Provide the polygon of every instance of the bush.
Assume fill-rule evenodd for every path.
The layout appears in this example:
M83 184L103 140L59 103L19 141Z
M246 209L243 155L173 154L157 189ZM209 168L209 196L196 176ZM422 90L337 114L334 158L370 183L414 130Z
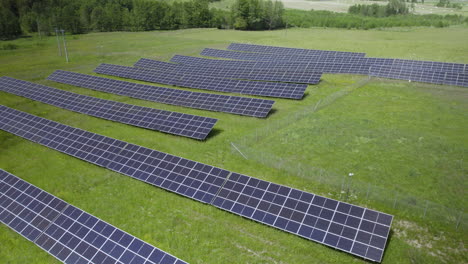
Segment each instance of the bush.
M352 6L348 8L348 13L358 15L376 17L384 17L394 15L399 15L408 14L409 10L406 4L403 0L392 0L386 5L377 5L379 4L365 5L357 4Z
M9 43L7 44L3 44L2 49L5 50L15 50L19 48L19 46L15 44Z
M450 1L448 0L439 0L439 2L435 5L438 7L444 7L449 8L462 9L462 4L458 3L450 3Z
M440 21L434 26L441 28L445 27L446 25L441 21Z

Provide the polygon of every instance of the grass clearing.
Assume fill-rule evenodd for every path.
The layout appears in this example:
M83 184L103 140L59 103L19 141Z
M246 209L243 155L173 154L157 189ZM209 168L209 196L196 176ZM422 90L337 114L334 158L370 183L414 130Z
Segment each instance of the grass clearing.
M362 76L340 75L324 75L320 84L308 87L306 97L300 101L275 99L274 112L266 120L166 105L97 92L44 80L56 68L90 74L100 62L131 65L142 57L167 60L175 54L196 55L205 47L225 48L230 41L294 47L364 52L369 56L403 58L468 63L468 29L464 27L441 28L406 28L383 30L297 29L256 32L247 32L207 29L149 32L117 32L67 36L71 62L67 64L64 57L59 57L54 37L39 39L34 37L2 42L18 45L18 50L0 50L0 74L31 81L74 92L144 106L218 118L217 133L204 142L147 130L79 114L5 93L0 93L0 104L97 133L245 174L328 196L333 190L312 180L292 175L251 160L246 160L232 150L230 144L267 125L314 106L319 100L360 80ZM291 157L342 173L352 170L363 180L392 187L398 186L423 199L435 199L440 203L466 208L464 190L466 186L467 120L468 101L466 88L408 83L403 81L373 80L307 118L277 133L277 137L270 139L274 144L259 144L258 149ZM359 263L364 261L349 255L173 194L0 131L0 167L138 237L191 263ZM467 237L466 230L453 231L453 227L435 228L421 220L398 216L382 263L466 263L468 259L464 244ZM0 263L55 263L53 258L3 225L0 229ZM383 180L374 176L380 174L388 176ZM378 205L370 203L370 207L381 210ZM294 156L293 149L301 150Z
M467 104L456 100L456 92L451 99L441 99L425 90L434 88L425 88L409 89L406 83L398 82L394 83L378 80L374 80L321 110L265 138L252 147L258 151L275 154L296 163L309 164L344 176L351 172L355 174L354 180L396 190L425 199L439 202L449 207L463 208L464 201L457 199L462 196L467 187L465 180L466 171L463 167L463 158L468 147L464 133L468 128ZM450 91L445 91L445 95L451 95ZM441 198L440 193L447 194Z

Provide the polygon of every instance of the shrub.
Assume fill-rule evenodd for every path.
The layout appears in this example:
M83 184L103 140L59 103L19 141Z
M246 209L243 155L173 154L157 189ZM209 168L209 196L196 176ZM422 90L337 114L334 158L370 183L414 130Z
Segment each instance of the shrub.
M365 5L357 4L352 6L348 8L348 13L358 15L376 17L383 17L395 15L408 14L409 10L404 0L392 0L386 5L377 5L379 4Z
M2 49L5 50L15 50L19 48L19 46L15 44L9 43L7 44L3 44L3 45Z

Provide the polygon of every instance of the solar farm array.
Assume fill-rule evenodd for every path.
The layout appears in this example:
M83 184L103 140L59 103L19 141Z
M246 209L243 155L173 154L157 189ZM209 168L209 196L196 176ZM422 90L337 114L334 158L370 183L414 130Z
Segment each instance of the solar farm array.
M393 216L380 212L323 197L164 153L68 126L0 105L0 129L64 153L189 198L360 257L380 263L386 246ZM301 49L232 43L227 50L205 49L200 54L217 59L176 55L168 62L142 58L132 66L102 64L95 68L94 73L153 83L175 86L171 88L107 78L93 75L57 70L48 77L49 81L170 105L261 118L267 118L275 102L269 99L220 94L227 93L297 100L302 99L308 86L319 83L323 73L360 74L379 77L451 85L468 86L468 66L464 64L366 57L366 53ZM0 171L0 188L0 220L59 259L67 263L89 262L104 263L104 258L114 262L131 263L147 258L147 263L183 263L182 261L135 238L136 245L117 252L95 242L94 238L80 237L67 223L74 221L85 229L87 222L78 215L84 215L95 222L100 220L62 201L52 205L35 194L41 190L4 171ZM218 119L127 104L83 95L8 77L0 77L0 91L6 92L72 111L104 119L171 134L201 140L206 139ZM86 244L82 247L66 244L73 240L62 240L62 237L74 237ZM114 248L125 247L117 238L110 247ZM28 208L29 204L43 204L40 210L35 207ZM177 87L203 90L199 92L184 90ZM116 232L123 234L120 230L103 223ZM108 242L114 238L101 234ZM151 262L152 251L158 261ZM52 211L58 218L49 216Z
M365 57L365 53L345 52L300 49L233 43L225 50L206 48L200 54L204 56L223 59L224 60L176 55L170 60L174 64L141 58L134 66L144 68L171 71L176 71L218 77L230 78L312 84L317 84L322 73L335 73L358 74L387 78L447 85L468 86L468 64L426 61ZM271 75L277 76L272 78Z
M327 198L317 195L211 166L140 146L58 123L53 121L0 105L0 129L55 150L169 191L273 227L372 261L381 261L389 234L393 216L373 210ZM8 215L0 220L22 234L25 223L21 228L8 224L17 217L19 222L27 220L36 222L22 214L22 209L16 210L16 204L11 208L6 205L10 210L4 212ZM47 238L50 244L59 244L60 238L64 231L54 237L55 228ZM37 233L46 232L53 223L40 224ZM50 246L42 247L63 261L58 249L50 251ZM89 254L82 253L90 260L96 253L95 249ZM137 247L132 253L141 253L141 247ZM39 209L40 216L48 217ZM61 207L55 215L66 209ZM15 200L17 196L12 196L10 200ZM128 260L122 263L133 263ZM66 252L72 251L68 247ZM35 237L29 240L36 241ZM69 224L63 228L69 228Z

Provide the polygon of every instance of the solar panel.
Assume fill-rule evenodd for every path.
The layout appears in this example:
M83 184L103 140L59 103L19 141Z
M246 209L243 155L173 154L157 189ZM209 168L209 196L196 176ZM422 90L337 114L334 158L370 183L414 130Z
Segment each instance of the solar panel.
M65 263L167 263L181 264L185 262L133 236L76 207L5 171L0 169L0 221L29 240L59 260Z
M34 242L41 234L65 209L68 204L39 189L31 186L5 171L0 169L0 221L30 241Z
M199 75L186 74L179 71L166 71L166 72L150 69L146 69L108 64L101 64L93 71L97 73L110 75L156 83L160 83L177 86L225 92L274 97L294 99L301 99L308 85L300 84L294 84L246 81L218 78Z
M133 65L137 67L153 69L163 72L176 72L186 74L217 77L224 78L243 79L267 81L313 84L317 84L320 80L321 76L321 72L315 72L289 71L264 68L263 69L243 68L211 67L201 64L195 65L197 66L176 64L141 58L138 62ZM302 84L297 87L307 87ZM297 89L294 85L293 89ZM289 87L290 83L286 86Z
M300 69L304 71L308 70L321 71L325 73L340 73L363 74L374 76L433 83L466 86L466 76L468 73L462 72L447 72L430 70L425 66L414 63L412 67L410 62L397 64L395 59L356 58L360 60L367 60L368 64L363 63L351 64L346 63L342 64L324 63L299 63L257 62L239 61L217 60L208 59L176 55L170 60L174 62L186 64L195 67L199 65L208 65L208 67L231 68L238 68L251 69L267 67L273 69ZM432 69L441 68L441 64L433 63ZM371 66L373 73L370 73ZM396 63L393 67L394 62Z
M243 52L224 50L206 48L199 54L205 56L221 58L230 59L252 61L270 61L293 62L307 62L332 61L336 59L338 61L342 60L346 61L349 60L353 60L366 59L362 57L339 57L327 55L293 55L277 54L257 53Z
M441 62L427 61L411 60L403 59L389 59L373 58L369 58L369 62L375 65L389 66L407 68L420 69L430 71L444 72L457 73L468 73L468 64L452 63Z
M370 75L372 76L389 78L396 79L406 80L439 84L455 85L468 87L468 74L459 73L441 72L432 71L410 68L402 68L398 66L372 66L370 70Z
M266 117L272 108L274 101L262 99L233 96L194 92L134 83L72 72L57 70L47 78L56 82L73 85L94 90L126 96L144 100L186 107L250 116L257 117Z
M233 173L226 182L213 202L214 206L250 219L334 248L374 261L381 262L393 217L393 216L376 211L327 198L243 175Z
M205 49L200 55L222 58L241 60L252 61L291 62L296 63L305 62L335 64L367 64L376 65L397 66L411 68L417 68L432 71L458 73L464 73L468 72L468 64L452 63L428 61L424 61L400 59L382 58L335 56L330 56L325 54L314 56L293 56L285 54L248 53L213 49Z
M64 153L97 165L123 174L152 185L165 189L201 202L208 203L212 200L229 173L224 170L139 146L68 126L16 110L3 106L0 109L0 129L4 130L32 141Z
M172 62L184 64L188 67L201 68L215 68L219 71L223 71L223 69L234 69L237 71L262 70L267 69L272 72L277 71L286 71L285 76L292 76L299 74L300 77L309 75L312 76L317 74L317 72L330 73L368 74L371 64L357 63L354 64L350 63L339 63L335 64L308 62L275 62L253 61L243 61L223 60L219 60L177 55L175 55L171 60Z
M38 101L73 111L114 121L154 130L201 140L205 139L210 132L217 120L216 119L150 108L127 104L83 95L29 82L8 77L0 77L0 91L6 92Z
M87 161L204 203L212 204L219 208L338 249L371 260L380 262L385 248L393 216L387 214L341 202L298 190L242 175L193 161L174 156L68 126L0 105L0 129Z
M253 52L266 53L294 55L319 55L340 56L344 56L363 57L367 54L363 53L350 52L336 51L321 50L305 49L273 46L257 45L249 44L233 43L228 46L229 51L230 50L242 51Z

